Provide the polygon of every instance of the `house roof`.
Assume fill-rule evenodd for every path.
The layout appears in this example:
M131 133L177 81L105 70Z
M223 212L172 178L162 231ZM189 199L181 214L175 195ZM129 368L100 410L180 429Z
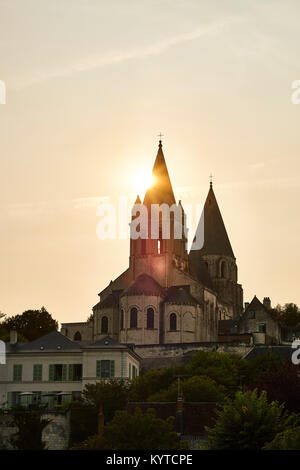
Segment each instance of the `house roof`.
M235 332L239 324L239 318L235 319L219 320L218 323L218 332L219 334L223 334Z
M292 354L294 350L291 346L279 346L281 345L274 346L254 345L251 350L243 356L243 359L249 360L254 358L255 357L265 355L269 353L272 353L280 356L284 358L291 358Z
M95 342L91 342L81 347L84 349L97 349L101 348L106 349L126 349L129 347L128 346L124 344L120 344L118 341L113 338L109 336L106 337L101 339Z
M178 304L197 305L200 303L190 294L189 290L189 286L173 286L168 289L164 302L167 303Z
M274 321L278 321L279 320L278 315L274 309L269 309L258 299L256 295L255 295L252 300L247 307L242 315L241 319L247 318L246 317L248 312L253 311L263 310L265 312L270 316L271 316Z
M124 291L122 295L129 295L127 296L136 295L150 295L164 297L164 290L157 281L147 274L143 273L137 277L135 281L130 285L126 291Z
M17 344L6 343L6 350L8 353L35 352L64 351L80 351L80 347L77 342L72 341L64 335L57 331L53 331L33 341L25 343L15 343Z
M72 352L77 353L87 349L123 349L128 351L139 359L141 359L134 350L133 344L121 344L114 339L108 336L95 342L74 342L62 334L56 331L54 331L37 339L35 341L24 343L19 342L15 344L6 343L6 352L12 354L31 353L52 352Z

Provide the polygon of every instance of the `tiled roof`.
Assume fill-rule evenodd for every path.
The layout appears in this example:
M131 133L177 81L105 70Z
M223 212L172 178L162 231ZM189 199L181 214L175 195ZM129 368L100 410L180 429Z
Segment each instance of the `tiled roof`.
M176 304L198 305L200 303L190 294L189 290L189 286L173 286L168 289L167 294L164 300L165 303L169 303Z
M272 353L278 355L284 358L291 358L294 349L291 348L291 346L263 346L257 345L259 346L253 346L253 347L243 358L248 360L258 356L267 355L265 354Z
M53 331L33 341L25 343L17 343L14 345L6 342L6 351L9 353L27 352L56 351L64 351L69 350L76 351L74 350L80 351L80 346L75 342L71 340L64 335L56 331Z
M157 281L147 274L143 274L139 275L136 279L122 295L128 295L126 296L135 295L150 295L163 297L165 295L163 289Z
M117 341L109 336L106 337L101 339L95 342L90 342L90 343L83 346L81 347L84 349L100 349L98 348L111 349L113 348L118 349L127 349L128 347L127 345L123 344L121 344Z
M98 302L93 308L93 309L110 308L116 306L116 308L119 304L119 296L120 292L118 291L114 292L113 292L108 295L103 299Z

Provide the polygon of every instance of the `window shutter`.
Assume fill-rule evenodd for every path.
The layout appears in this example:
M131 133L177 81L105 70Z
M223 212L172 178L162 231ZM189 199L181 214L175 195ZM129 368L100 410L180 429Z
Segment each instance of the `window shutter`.
M96 362L96 377L101 377L101 362L102 361L98 360Z
M21 381L22 379L22 365L15 364L13 368L13 380L16 381Z
M54 381L54 364L50 364L49 367L49 381Z
M33 367L33 381L42 381L42 365L40 364L34 364Z
M74 379L74 366L73 364L69 364L69 375L68 377L70 381L73 381Z
M67 381L67 364L63 364L62 367L62 381Z
M114 377L115 375L115 361L110 361L110 377Z

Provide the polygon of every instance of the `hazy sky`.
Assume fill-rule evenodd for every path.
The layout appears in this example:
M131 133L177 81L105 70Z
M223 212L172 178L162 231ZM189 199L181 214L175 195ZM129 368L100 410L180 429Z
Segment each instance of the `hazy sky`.
M291 301L300 304L299 274L300 258L299 241L300 163L300 105L291 104L291 83L300 77L300 0L234 0L106 0L0 0L0 80L5 81L7 89L6 105L0 105L0 176L1 180L0 281L0 310L9 315L44 305L58 321L84 321L98 300L97 293L128 266L129 245L127 241L100 241L96 235L97 218L96 207L101 200L117 201L120 196L128 196L130 204L140 189L140 172L150 172L156 155L159 131L164 134L163 147L175 193L184 202L203 203L208 190L210 172L214 174L214 188L233 247L246 300L270 296L273 304Z

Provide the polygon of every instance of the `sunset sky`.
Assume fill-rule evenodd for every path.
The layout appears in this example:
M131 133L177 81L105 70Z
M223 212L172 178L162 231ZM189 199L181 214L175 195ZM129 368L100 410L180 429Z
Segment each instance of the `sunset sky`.
M98 300L97 293L128 266L129 244L127 240L100 241L96 235L97 207L101 201L117 202L120 196L128 197L128 205L132 204L138 192L146 191L142 184L151 171L157 150L159 132L163 134L163 148L176 198L186 203L204 203L209 187L209 174L213 173L214 189L237 260L245 301L269 296L273 304L289 302L300 303L299 273L300 259L299 239L300 167L300 106L291 103L292 82L300 78L300 0L243 0L109 0L0 0L0 78L7 86L6 105L0 105L0 176L1 180L0 281L0 310L9 315L20 313L26 309L44 306L60 322L85 320Z

